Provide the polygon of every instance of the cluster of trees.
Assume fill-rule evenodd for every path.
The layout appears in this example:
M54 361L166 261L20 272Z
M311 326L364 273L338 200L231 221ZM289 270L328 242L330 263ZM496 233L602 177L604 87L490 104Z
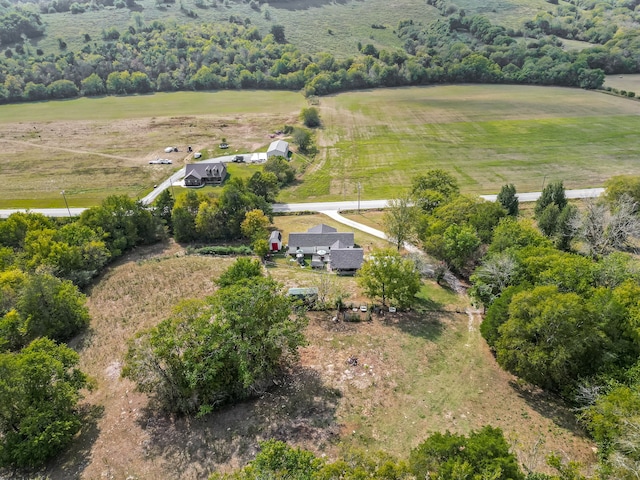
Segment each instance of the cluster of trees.
M536 385L559 394L576 406L579 416L601 447L602 474L611 478L634 478L640 464L640 438L637 434L640 423L640 382L639 371L640 339L637 326L640 321L640 262L627 251L640 233L640 221L634 199L638 193L639 179L632 177L616 177L609 181L605 197L598 201L587 201L582 209L568 204L561 181L546 186L535 207L535 220L509 216L502 218L494 230L486 255L471 277L473 297L488 309L480 329L502 367ZM516 191L503 188L505 207Z
M11 102L108 94L143 93L154 91L266 88L301 90L307 95L320 95L343 90L385 86L416 85L450 82L517 83L549 84L598 88L603 84L604 73L635 72L640 70L638 59L632 53L638 42L637 31L616 31L615 35L599 35L608 43L578 52L564 50L557 37L544 35L539 29L528 33L540 37L527 40L518 32L493 24L485 17L478 15L468 17L454 5L447 5L444 9L448 16L424 27L412 20L401 21L396 32L404 42L404 50L378 50L372 45L360 45L360 55L339 60L327 53L303 54L294 46L286 43L283 26L274 25L270 33L264 36L246 21L237 22L232 18L228 24L175 25L154 21L146 25L140 16L122 32L113 26L102 32L102 43L92 43L89 33L84 36L85 46L79 51L68 51L64 39L59 39L61 52L56 55L33 54L29 45L18 42L13 49L7 47L0 61L0 102ZM25 18L32 24L39 24L37 15ZM27 27L15 27L21 34Z
M249 239L255 247L257 241L262 249L266 243L265 237L272 219L272 210L271 203L275 200L280 188L289 184L295 179L295 171L288 161L282 157L275 156L268 159L261 171L256 172L247 180L233 178L226 183L217 196L209 196L193 190L189 190L175 201L167 190L162 193L156 202L156 210L173 233L175 239L180 242L209 242L219 240Z
M108 197L100 206L86 210L76 221L50 219L36 213L14 213L0 224L0 379L0 466L27 467L38 466L65 447L82 427L83 417L78 408L82 390L91 386L88 378L77 367L79 356L62 343L69 340L87 326L90 320L85 297L80 291L107 263L135 245L155 242L166 233L157 211L150 211L141 204L126 197Z
M211 475L210 480L300 479L310 480L327 480L339 478L344 480L371 479L381 480L424 479L438 480L459 479L479 480L484 479L503 480L584 480L575 464L562 464L557 457L549 457L548 464L558 472L554 475L535 473L524 474L520 469L516 458L510 451L509 446L500 429L486 426L465 436L449 433L435 433L409 452L408 460L400 460L382 452L373 453L352 449L346 451L339 459L332 461L317 457L311 452L291 447L282 441L271 440L260 443L260 450L255 459L242 469L232 473Z
M22 35L30 39L39 37L44 34L44 26L39 14L18 6L6 7L2 5L0 8L0 45L6 45L22 41Z
M175 308L173 315L153 328L138 335L130 344L122 375L135 381L140 391L151 394L163 409L182 413L203 415L227 403L248 398L266 390L285 365L288 359L297 358L297 348L306 343L302 332L306 319L293 311L291 301L276 282L263 276L260 261L240 257L218 280L220 288L207 300L185 300Z
M482 246L490 242L493 230L501 218L507 216L507 211L500 203L488 202L476 197L461 195L456 179L444 170L435 169L413 178L411 190L402 197L391 201L384 218L385 232L396 244L399 249L406 242L418 242L426 252L443 261L452 269L463 274L472 269L479 256Z

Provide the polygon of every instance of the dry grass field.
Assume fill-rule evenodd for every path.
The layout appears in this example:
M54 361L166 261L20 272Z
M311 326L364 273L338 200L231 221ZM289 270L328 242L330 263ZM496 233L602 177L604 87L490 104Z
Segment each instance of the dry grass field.
M465 312L467 300L429 281L424 284L418 311L383 317L374 315L372 322L354 323L332 322L332 313L311 313L306 334L310 344L301 351L301 359L281 385L260 398L218 412L198 420L163 415L150 408L147 397L136 392L132 383L119 377L128 339L141 330L154 325L169 315L173 306L185 298L199 298L213 292L213 280L234 260L225 258L185 256L181 247L171 242L136 250L105 271L88 293L92 321L90 329L71 343L81 353L81 367L95 379L96 390L86 394L87 425L70 450L40 473L53 479L205 479L211 471L234 469L252 459L260 440L275 437L333 458L350 446L386 451L402 457L431 432L449 430L463 433L486 424L501 427L524 466L543 470L545 456L551 452L592 465L595 461L592 445L576 425L571 412L551 397L521 384L498 367L478 331L479 315ZM313 285L319 275L306 269L292 268L285 264L269 268L269 274L286 285ZM355 302L365 301L353 278L335 278ZM317 218L279 217L281 229L316 224ZM358 367L347 366L347 357L358 356Z
M195 151L206 148L219 155L235 151L248 152L266 148L271 140L269 134L282 128L285 123L295 123L304 101L300 95L289 92L225 92L196 94L182 91L182 93L134 97L108 97L97 99L81 99L70 102L52 102L0 106L0 135L3 147L0 151L0 170L3 180L0 207L65 207L60 190L65 190L70 206L85 207L97 205L108 195L125 194L138 199L193 157L187 151L187 145L191 145ZM149 161L159 157L172 159L174 165L149 165ZM231 144L231 150L220 150L216 147L224 137ZM168 145L179 147L179 153L165 154L164 149Z

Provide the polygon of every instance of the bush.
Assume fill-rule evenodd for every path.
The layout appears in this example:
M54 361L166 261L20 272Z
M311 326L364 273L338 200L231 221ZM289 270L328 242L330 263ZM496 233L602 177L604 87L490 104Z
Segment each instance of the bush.
M187 254L206 255L252 255L253 253L251 247L244 245L239 246L211 246L203 247L199 248L187 249Z

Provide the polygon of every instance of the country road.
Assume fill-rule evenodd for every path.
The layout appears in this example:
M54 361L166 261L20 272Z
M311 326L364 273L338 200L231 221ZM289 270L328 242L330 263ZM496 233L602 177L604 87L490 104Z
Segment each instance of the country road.
M332 211L380 209L386 207L388 199L377 200L326 202L294 203L288 204L277 203L273 204L273 211L277 213L298 212L323 212ZM86 208L58 208L42 209L34 208L32 209L0 209L0 218L6 218L13 213L20 211L29 211L51 217L79 216ZM147 205L152 203L160 192L169 187L184 175L184 168L176 172L161 184L150 194L141 201ZM595 198L599 196L604 192L604 188L566 190L566 196L570 199ZM540 197L541 191L516 194L521 202L534 202ZM479 195L489 201L496 201L496 195Z

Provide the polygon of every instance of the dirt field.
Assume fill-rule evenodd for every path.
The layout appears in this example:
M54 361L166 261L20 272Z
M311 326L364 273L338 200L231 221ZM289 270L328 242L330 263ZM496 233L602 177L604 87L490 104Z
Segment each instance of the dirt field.
M466 432L486 424L502 427L523 465L536 469L544 468L544 457L551 452L590 464L595 461L592 445L576 426L571 413L546 394L521 386L512 376L499 369L478 332L479 315L464 313L465 301L432 284L425 286L434 298L450 299L444 303L431 302L435 310L384 317L375 316L372 322L356 323L332 322L330 313L311 314L307 334L310 344L302 350L301 360L284 382L262 397L199 419L173 418L150 410L147 397L135 392L133 383L119 377L128 338L165 318L180 299L208 295L214 287L212 281L233 260L184 256L179 246L169 243L136 250L106 272L89 293L89 306L92 317L91 329L71 344L80 351L82 367L96 380L96 389L86 396L87 425L69 452L42 472L53 480L74 478L91 479L204 479L213 470L228 470L243 465L254 456L259 440L274 437L334 458L342 446L355 445L370 449L381 449L403 457L431 432L447 430ZM345 287L351 289L353 299L361 298L353 279L346 279ZM284 268L270 274L290 278L290 269ZM359 358L357 367L349 366L345 361L351 356Z

